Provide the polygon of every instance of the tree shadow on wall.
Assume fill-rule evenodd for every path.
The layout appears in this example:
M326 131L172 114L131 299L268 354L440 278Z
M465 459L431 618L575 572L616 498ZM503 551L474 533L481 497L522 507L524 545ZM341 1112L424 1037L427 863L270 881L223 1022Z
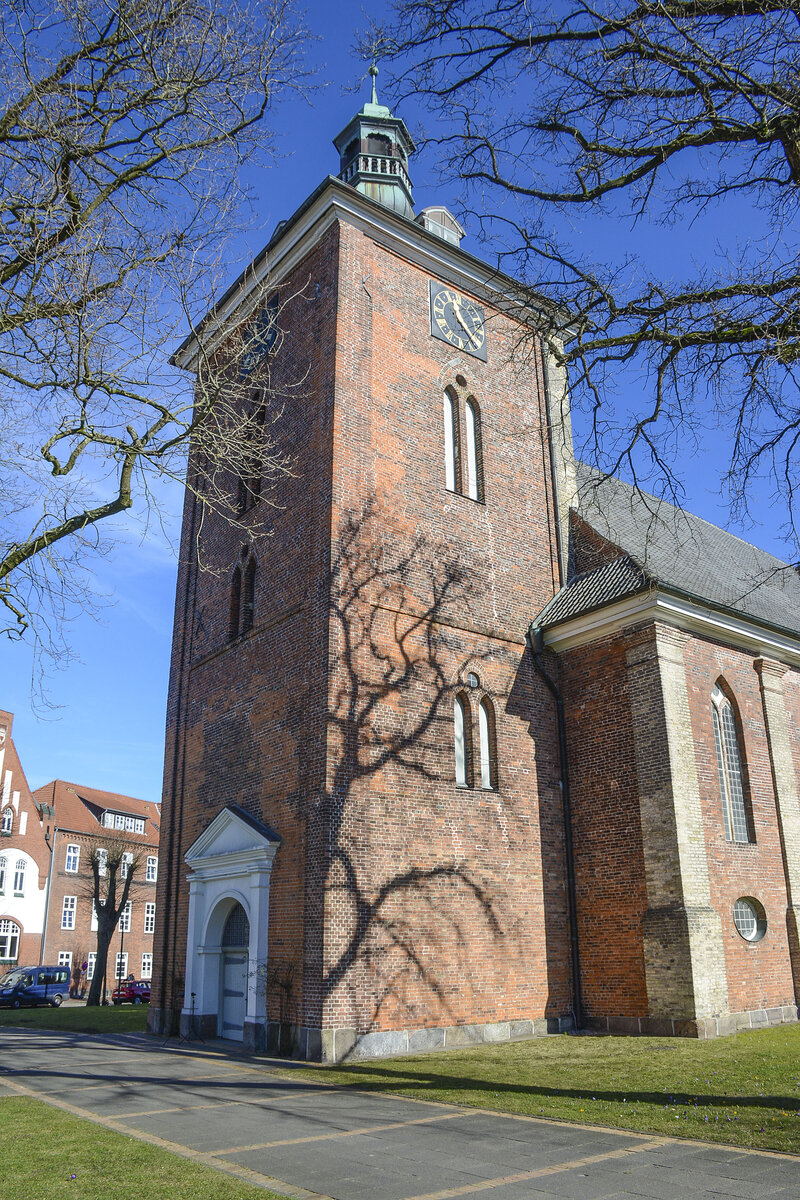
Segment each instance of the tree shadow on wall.
M462 626L471 606L471 585L463 569L444 545L433 545L420 535L403 541L381 519L374 499L342 520L329 581L330 623L327 777L316 817L309 817L308 859L324 864L315 913L306 913L321 929L323 896L335 918L335 943L332 947L330 914L324 948L305 981L321 999L318 1013L305 1012L304 1021L315 1024L325 1003L335 997L338 1025L353 1026L360 1035L378 1026L385 1010L389 1028L436 1010L436 1025L457 1022L453 997L464 985L463 973L455 982L454 960L468 964L477 921L497 951L504 932L489 888L458 847L466 830L456 811L453 754L453 701L465 656L462 633L440 622L460 613Z

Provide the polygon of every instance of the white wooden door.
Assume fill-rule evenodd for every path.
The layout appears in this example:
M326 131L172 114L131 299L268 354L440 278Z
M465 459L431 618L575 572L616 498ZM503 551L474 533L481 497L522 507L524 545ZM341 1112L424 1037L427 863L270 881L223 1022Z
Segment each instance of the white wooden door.
M223 954L222 971L222 1001L219 1033L221 1037L238 1041L243 1041L243 1030L246 1008L247 960L246 951Z

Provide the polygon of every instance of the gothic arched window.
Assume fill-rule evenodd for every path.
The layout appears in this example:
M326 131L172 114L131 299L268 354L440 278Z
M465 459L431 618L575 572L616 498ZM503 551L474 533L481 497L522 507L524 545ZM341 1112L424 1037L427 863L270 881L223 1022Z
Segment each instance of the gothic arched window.
M483 501L483 482L482 449L480 412L475 398L471 396L466 400L465 408L466 451L467 465L467 482L466 493L472 500Z
M0 831L4 834L11 834L13 829L13 809L9 806L4 809L2 816L2 823L0 826Z
M479 502L484 502L484 482L483 445L480 407L474 396L467 393L466 379L459 375L454 386L450 386L445 390L443 399L444 413L444 455L446 488Z
M471 739L470 734L471 710L467 696L457 695L454 700L454 743L455 781L457 786L466 787L471 787Z
M712 712L719 783L726 840L743 843L754 841L747 812L741 738L738 719L731 701L719 685L715 685L712 694Z
M246 948L249 944L249 920L243 907L238 901L232 909L227 918L222 934L221 945L226 948Z
M257 566L255 557L246 545L241 549L240 560L235 569L231 581L229 621L229 641L233 640L252 629L255 619L255 590Z
M485 696L481 701L478 712L479 722L479 734L481 787L485 789L494 789L497 785L497 765L496 740L494 710L490 700Z

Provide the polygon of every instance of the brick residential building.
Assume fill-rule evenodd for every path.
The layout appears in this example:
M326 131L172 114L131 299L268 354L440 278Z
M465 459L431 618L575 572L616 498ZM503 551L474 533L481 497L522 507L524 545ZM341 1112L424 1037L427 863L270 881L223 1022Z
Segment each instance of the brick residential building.
M96 923L93 917L89 855L93 849L124 845L125 852L138 859L127 907L111 943L108 965L109 990L114 972L149 979L152 974L159 836L159 805L58 780L30 792L11 735L13 714L0 711L0 776L3 786L0 807L0 965L4 969L13 965L56 964L69 966L79 989L92 979L96 954Z
M800 893L800 674L800 584L794 572L732 536L573 462L565 382L543 348L544 302L460 248L461 227L444 208L413 214L408 167L412 139L374 95L335 141L341 164L285 223L201 327L206 349L223 356L225 332L246 321L253 354L271 354L271 379L282 410L270 433L295 466L291 474L252 486L242 506L268 513L268 536L205 511L186 494L170 689L151 1029L196 1030L312 1059L332 1060L519 1038L575 1025L698 1036L796 1018L800 975L796 916ZM176 353L176 363L197 370L198 334ZM277 311L282 340L262 337ZM272 393L249 400L269 417Z

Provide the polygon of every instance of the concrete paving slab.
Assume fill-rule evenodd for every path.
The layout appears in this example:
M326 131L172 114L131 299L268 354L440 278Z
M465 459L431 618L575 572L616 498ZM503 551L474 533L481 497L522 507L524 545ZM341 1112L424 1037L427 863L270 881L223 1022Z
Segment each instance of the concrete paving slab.
M147 1039L104 1038L6 1032L0 1042L0 1094L31 1094L128 1133L175 1146L220 1169L234 1170L237 1164L268 1180L284 1180L287 1190L300 1188L339 1200L555 1200L790 1200L800 1200L800 1160L577 1126L314 1084L275 1073L279 1064L222 1054L219 1048L166 1047Z

